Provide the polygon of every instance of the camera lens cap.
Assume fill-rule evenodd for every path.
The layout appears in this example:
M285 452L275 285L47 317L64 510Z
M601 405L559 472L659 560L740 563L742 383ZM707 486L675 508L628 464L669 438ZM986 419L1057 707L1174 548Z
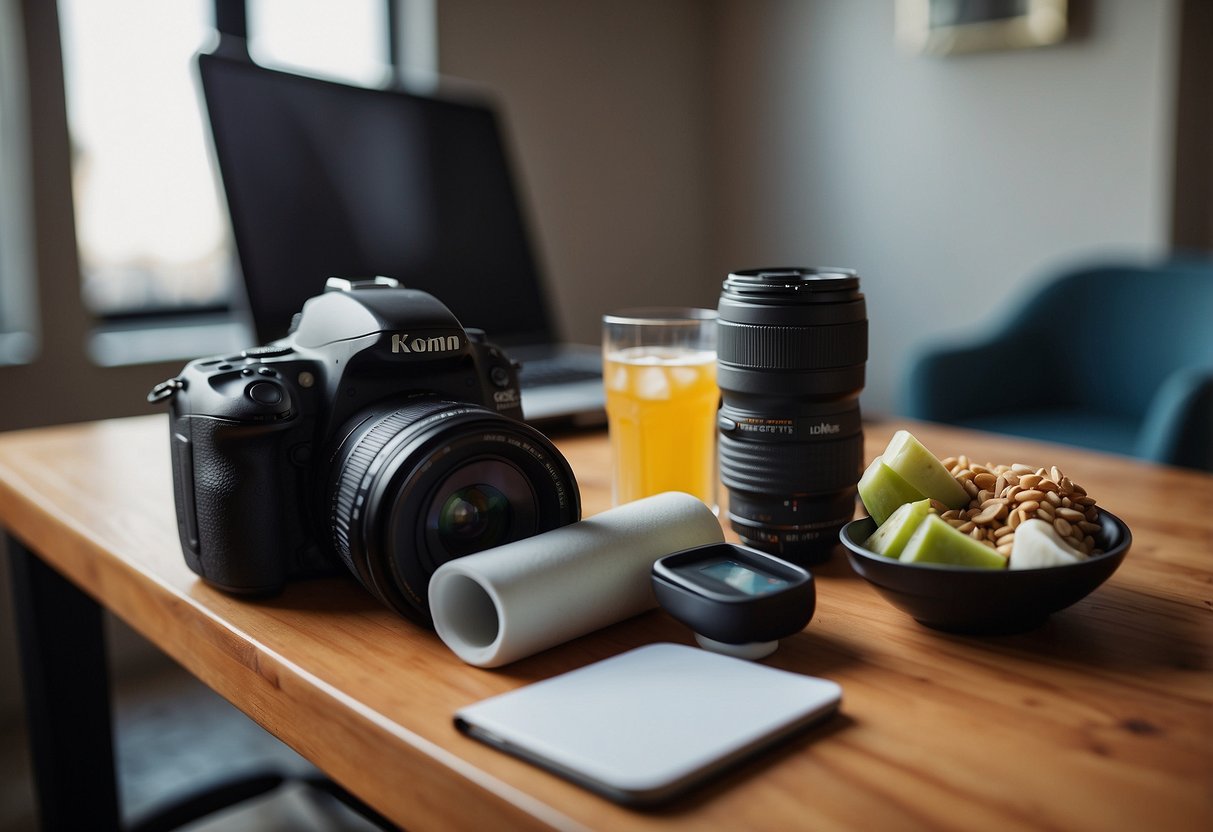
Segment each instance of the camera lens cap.
M852 293L859 289L859 277L854 269L831 267L794 267L789 268L768 268L736 271L728 275L723 284L723 293L728 296L757 298L771 296L816 301L833 299L836 293Z

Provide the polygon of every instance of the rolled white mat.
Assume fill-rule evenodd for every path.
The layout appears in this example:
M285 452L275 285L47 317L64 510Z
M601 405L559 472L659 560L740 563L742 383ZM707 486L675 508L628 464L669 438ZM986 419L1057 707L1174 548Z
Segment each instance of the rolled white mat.
M559 529L444 563L432 576L427 594L438 636L465 662L484 667L498 667L646 611L657 604L650 585L651 565L662 556L691 547L724 541L718 518L701 501L685 493L669 492L629 503Z

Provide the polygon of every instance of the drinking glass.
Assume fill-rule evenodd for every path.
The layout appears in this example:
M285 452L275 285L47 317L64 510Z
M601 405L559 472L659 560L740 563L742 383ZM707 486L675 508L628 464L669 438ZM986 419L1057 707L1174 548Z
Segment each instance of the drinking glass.
M691 494L717 510L716 416L720 397L716 382L716 310L679 307L655 307L623 310L604 316L604 380L612 460L612 495L616 505L666 491L681 491Z

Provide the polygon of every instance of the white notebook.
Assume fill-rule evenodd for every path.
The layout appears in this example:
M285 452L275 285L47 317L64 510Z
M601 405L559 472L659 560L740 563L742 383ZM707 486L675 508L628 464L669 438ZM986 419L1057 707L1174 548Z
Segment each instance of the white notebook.
M464 733L567 778L616 801L631 805L651 805L669 800L716 773L837 712L842 688L827 680L793 673L687 646L663 643L646 646L463 708L455 714L455 725Z

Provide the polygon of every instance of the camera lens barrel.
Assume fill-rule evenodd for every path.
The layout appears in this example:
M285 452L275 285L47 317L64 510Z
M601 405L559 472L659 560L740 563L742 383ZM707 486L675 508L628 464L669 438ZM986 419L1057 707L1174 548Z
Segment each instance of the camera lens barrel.
M580 518L580 497L572 470L555 446L534 428L474 404L420 397L404 404L384 403L357 417L339 433L343 437L331 455L328 526L333 550L371 593L397 611L423 624L432 625L427 596L429 577L446 561L563 526Z
M803 564L828 558L841 526L851 519L863 457L863 438L858 399L864 385L868 343L867 306L854 270L830 268L770 268L732 272L723 283L718 318L718 381L722 394L719 453L722 481L730 492L730 523L746 543Z

